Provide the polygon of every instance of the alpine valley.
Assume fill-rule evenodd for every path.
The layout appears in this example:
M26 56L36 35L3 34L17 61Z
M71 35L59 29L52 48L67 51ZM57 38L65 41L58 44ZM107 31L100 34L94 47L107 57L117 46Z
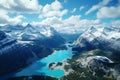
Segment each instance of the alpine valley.
M1 26L0 37L0 65L0 71L1 79L7 79L14 80L25 79L29 80L31 79L36 80L40 79L45 80L64 80L69 79L67 80L72 80L76 77L76 80L119 80L120 78L120 59L119 61L120 55L120 49L119 51L120 45L119 46L120 40L120 28L116 27L93 27L93 26L84 31L80 36L73 41L73 39L69 44L65 42L69 42L68 38L71 36L61 36L62 34L57 32L53 27L44 25L38 26L33 26L29 24L25 26L18 25L14 26L11 25ZM52 74L52 76L48 73L45 72L49 70L48 69L49 69L54 72L54 70L58 70L59 69L64 72L59 75ZM45 69L47 69L47 70L39 69L38 67L44 66L46 65ZM46 64L42 65L44 61L47 61L44 59L48 59L49 61L46 62ZM43 72L35 73L35 69L36 71L38 70L42 71L43 70ZM72 57L67 57L63 58L64 55L70 56ZM56 58L55 59L54 54L56 54ZM50 67L46 68L48 64L49 66ZM58 58L57 55L61 55ZM60 71L58 71L58 74L60 74ZM73 36L72 34L71 37ZM65 52L63 51L66 50ZM64 53L66 54L61 54ZM50 60L49 59L51 56ZM28 71L30 70L31 72ZM30 75L28 74L31 73Z
M0 80L120 80L120 0L0 0Z

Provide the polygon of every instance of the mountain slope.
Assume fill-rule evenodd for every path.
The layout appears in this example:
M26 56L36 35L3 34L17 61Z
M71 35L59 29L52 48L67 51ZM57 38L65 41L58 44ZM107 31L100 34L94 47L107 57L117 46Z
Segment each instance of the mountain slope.
M111 30L111 28L98 28L92 27L90 28L81 35L74 43L74 45L79 47L79 50L85 50L100 49L104 50L115 51L120 52L120 44L119 46L120 40L120 31L118 30L116 30L115 26L113 29L113 26Z
M15 39L7 35L2 31L0 31L0 65L1 63L0 68L0 75L8 74L9 73L13 72L17 70L19 70L29 65L35 61L35 60L45 57L53 52L52 51L52 50L43 46L38 45L31 43L27 44L29 43L20 43Z

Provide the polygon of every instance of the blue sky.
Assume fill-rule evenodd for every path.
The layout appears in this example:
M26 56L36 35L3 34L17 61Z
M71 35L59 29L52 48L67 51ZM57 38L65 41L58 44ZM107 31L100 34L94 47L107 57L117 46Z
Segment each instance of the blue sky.
M73 0L0 0L0 25L5 25L9 24L14 25L20 24L25 25L28 23L29 23L35 26L45 25L49 25L54 27L57 31L64 32L62 31L68 30L67 33L73 33L78 32L87 28L87 27L94 26L98 27L97 26L101 27L106 26L120 26L120 0L75 0L77 1Z

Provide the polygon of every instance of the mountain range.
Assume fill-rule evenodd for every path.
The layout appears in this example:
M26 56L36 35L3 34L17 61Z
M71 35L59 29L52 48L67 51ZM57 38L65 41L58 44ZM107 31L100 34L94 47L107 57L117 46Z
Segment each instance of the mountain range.
M37 44L43 45L47 47L54 48L61 46L61 44L64 44L65 43L65 39L61 37L61 36L53 27L45 25L37 26L33 26L29 24L25 25L27 26L17 25L14 26L10 25L2 26L0 27L2 31L7 32L5 33L12 37L17 39L17 40L21 42L23 41L26 42L24 41L29 42L33 42Z
M0 64L4 64L2 65L0 65L0 75L6 74L20 70L25 67L26 67L31 64L35 61L49 55L53 52L53 49L57 49L58 47L60 50L62 45L64 45L66 41L73 41L72 50L77 52L77 59L76 57L75 59L73 55L73 63L69 63L75 74L77 74L76 71L82 71L79 69L83 69L82 72L87 73L85 72L87 69L90 74L89 73L89 77L91 76L95 76L99 78L105 76L109 77L110 74L119 80L119 69L120 63L119 65L120 59L120 44L119 46L120 40L120 28L118 27L95 27L93 26L84 31L79 37L78 37L79 34L72 35L75 37L71 37L71 35L66 34L62 34L62 35L56 31L53 27L45 25L37 26L33 26L29 24L25 26L19 25L12 26L12 25L1 26L0 29ZM65 76L65 80L67 77L68 79L70 78ZM74 39L77 38L77 37L79 38L76 40ZM82 55L80 54L84 54L84 56ZM69 62L72 62L72 58L71 61ZM74 40L69 40L72 39ZM115 74L117 73L118 75ZM87 56L86 54L87 52Z
M118 61L120 57L118 56L120 56L119 51L120 53L120 44L119 46L120 40L120 28L116 27L106 27L102 28L90 27L90 28L85 31L85 32L80 35L78 39L74 42L75 48L74 46L73 50L77 50L78 52L87 51L93 50L95 49L99 49L99 50L111 52L111 57L115 58L117 60L118 58Z
M47 56L51 54L53 52L53 48L57 48L65 42L65 41L54 28L47 26L42 26L40 27L36 26L34 27L29 24L28 25L24 27L20 25L13 26L9 25L0 27L1 28L0 31L0 64L3 64L1 65L0 66L0 75L2 75L17 71L17 70L21 70L22 68L26 67L35 61L42 58Z

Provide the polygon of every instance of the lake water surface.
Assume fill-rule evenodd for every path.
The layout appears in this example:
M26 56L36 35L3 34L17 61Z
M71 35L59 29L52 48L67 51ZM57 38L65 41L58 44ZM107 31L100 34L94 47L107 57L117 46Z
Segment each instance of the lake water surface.
M50 70L48 66L49 63L56 62L60 62L66 59L70 59L72 56L72 52L71 47L67 46L71 44L66 44L66 45L68 49L66 50L62 50L56 51L50 55L49 56L37 61L30 66L15 74L15 76L24 76L35 75L39 75L44 74L42 75L52 76L58 78L63 76L64 75L64 71L60 69L54 70Z

